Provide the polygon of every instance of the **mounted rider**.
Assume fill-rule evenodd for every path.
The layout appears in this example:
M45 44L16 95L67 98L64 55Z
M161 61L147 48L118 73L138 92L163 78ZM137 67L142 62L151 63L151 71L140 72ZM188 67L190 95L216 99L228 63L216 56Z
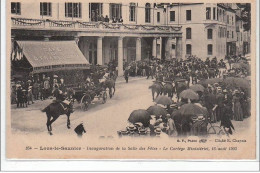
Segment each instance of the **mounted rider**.
M70 106L70 101L66 100L64 95L63 93L59 88L57 84L55 84L54 89L52 93L55 98L56 99L52 101L55 103L57 103L61 104L61 105L63 108L65 112L67 109L70 109L71 112L73 112L73 110Z

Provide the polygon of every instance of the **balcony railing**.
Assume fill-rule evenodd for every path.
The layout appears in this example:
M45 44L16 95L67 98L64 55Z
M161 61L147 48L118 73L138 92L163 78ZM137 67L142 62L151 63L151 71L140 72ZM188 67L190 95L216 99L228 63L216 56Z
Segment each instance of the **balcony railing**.
M96 22L92 22L72 21L52 20L46 19L47 20L41 19L34 19L20 18L16 18L12 17L11 19L12 23L12 27L23 28L28 28L49 29L77 29L81 30L82 29L95 29L112 30L133 31L143 31L170 32L177 32L181 30L181 27L173 26L167 26L163 25L159 26L149 25L140 25L130 24L116 23Z

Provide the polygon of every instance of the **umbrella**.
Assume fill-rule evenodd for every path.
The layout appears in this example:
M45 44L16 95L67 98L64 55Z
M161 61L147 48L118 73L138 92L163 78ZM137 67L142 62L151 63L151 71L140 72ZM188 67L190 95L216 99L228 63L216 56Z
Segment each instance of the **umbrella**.
M158 96L155 100L156 103L158 104L167 105L171 105L173 102L170 97L164 96Z
M156 116L158 119L161 114L163 117L166 117L167 113L167 111L163 108L161 106L155 105L154 106L150 106L147 110L148 113L149 111L150 115L156 115Z
M234 78L234 82L236 86L246 89L250 89L251 87L250 83L248 82L249 81L243 78Z
M183 98L187 99L198 100L199 99L199 95L192 90L191 89L187 89L185 90L180 93L180 97Z
M204 91L204 87L200 84L197 84L190 86L190 90L191 89L196 92L200 91L203 92Z
M146 127L150 126L149 125L150 119L151 119L150 115L146 110L142 109L137 109L139 110L134 110L130 115L128 119L128 121L134 124L135 123L140 122Z
M247 64L243 62L238 62L240 63L234 63L232 66L232 68L237 69L244 69L249 70L250 68L249 64Z
M223 80L224 79L216 78L211 78L209 79L204 80L197 82L200 84L205 84L205 85L209 84L213 85L211 84L222 82Z
M198 106L198 105L193 104L189 103L190 104L186 104L182 106L181 107L179 110L182 115L194 115L203 114L204 116L208 115L208 112L206 108Z
M223 82L227 85L231 87L240 87L246 89L250 89L251 87L249 81L243 78L231 77L227 77Z

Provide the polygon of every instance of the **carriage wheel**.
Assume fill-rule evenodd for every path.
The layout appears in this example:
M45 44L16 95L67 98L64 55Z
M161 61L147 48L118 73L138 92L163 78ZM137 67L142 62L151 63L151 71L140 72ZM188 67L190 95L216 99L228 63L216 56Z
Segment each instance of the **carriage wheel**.
M107 99L107 95L106 91L104 91L102 96L103 96L102 104L103 102L103 104L106 103Z
M88 110L88 108L91 102L91 97L88 95L84 95L81 100L80 105L81 103L81 109L84 111Z
M217 126L211 126L208 130L208 134L211 134L222 135L223 132L221 128Z

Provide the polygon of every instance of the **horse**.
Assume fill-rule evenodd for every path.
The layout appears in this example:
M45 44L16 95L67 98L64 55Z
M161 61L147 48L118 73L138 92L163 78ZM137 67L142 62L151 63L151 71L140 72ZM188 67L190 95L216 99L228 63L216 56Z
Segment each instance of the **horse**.
M109 91L109 93L111 99L114 94L116 89L115 88L115 84L117 76L115 75L113 76L112 77L105 80L103 84L104 89L107 89L108 87ZM112 87L114 91L112 93Z
M171 83L167 82L168 83L165 83L163 87L163 92L165 96L167 94L169 98L170 96L172 99L173 96L174 91L175 93L175 88L174 87Z
M53 135L52 131L52 127L51 125L54 121L58 119L60 115L66 114L67 116L67 128L70 129L70 115L73 111L73 105L71 101L68 106L61 102L54 102L52 103L42 110L42 112L46 112L47 118L47 123L46 123L48 131L50 135Z
M176 82L176 87L175 85L176 91L176 93L178 101L179 101L179 96L182 91L186 89L188 89L188 87L186 83L185 82L181 82L181 83Z
M155 82L157 83L152 84L154 85L149 86L149 89L152 89L152 95L154 101L154 95L155 91L157 94L156 98L160 95L162 94L163 89L163 85L159 83Z

